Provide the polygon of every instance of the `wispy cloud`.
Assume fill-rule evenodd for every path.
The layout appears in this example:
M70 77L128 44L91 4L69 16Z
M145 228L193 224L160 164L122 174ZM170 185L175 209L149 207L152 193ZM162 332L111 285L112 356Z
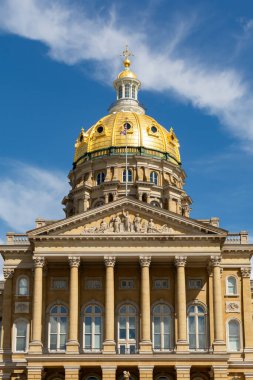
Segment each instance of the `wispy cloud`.
M51 171L28 165L18 162L9 162L9 168L8 175L0 175L0 220L4 221L11 229L22 232L34 227L34 222L37 217L44 217L50 219L60 218L64 217L61 205L61 200L68 192L66 176L62 173L57 171Z
M175 25L167 33L152 29L152 39L149 32L150 28L143 27L142 23L134 23L134 26L121 16L112 8L107 12L90 13L88 7L78 7L77 2L26 0L2 0L0 7L0 27L3 31L21 36L29 39L41 41L48 47L51 58L71 65L81 63L88 60L93 60L97 65L96 75L105 80L110 80L118 67L119 60L115 60L127 40L132 49L138 52L135 62L135 69L139 74L145 89L158 91L169 92L184 101L190 102L193 106L219 118L229 131L242 140L247 148L252 152L253 132L253 97L250 87L245 84L242 74L233 69L220 66L212 67L201 53L196 58L196 53L190 54L188 48L187 55L183 54L181 47L182 42L189 32L189 24L186 19ZM156 45L152 44L153 40L160 41Z

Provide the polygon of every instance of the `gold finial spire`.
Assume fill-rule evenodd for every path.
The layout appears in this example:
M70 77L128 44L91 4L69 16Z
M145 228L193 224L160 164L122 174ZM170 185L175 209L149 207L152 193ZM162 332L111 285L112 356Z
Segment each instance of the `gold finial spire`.
M130 67L131 63L130 59L129 58L130 56L134 56L132 52L128 50L128 45L126 45L125 49L122 53L122 55L125 59L124 58L123 63L126 69L128 69Z

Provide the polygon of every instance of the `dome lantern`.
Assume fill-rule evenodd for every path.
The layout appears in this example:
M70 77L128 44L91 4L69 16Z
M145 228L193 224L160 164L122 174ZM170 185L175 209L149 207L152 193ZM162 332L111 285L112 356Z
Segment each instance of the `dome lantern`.
M144 108L139 104L138 99L138 93L141 83L138 79L135 73L130 70L131 62L129 57L134 55L128 50L127 44L126 47L122 54L124 58L123 63L125 69L121 72L119 74L114 82L114 87L116 91L117 101L109 108L109 112L112 113L122 111L126 111L135 112L139 114L144 114L145 112Z

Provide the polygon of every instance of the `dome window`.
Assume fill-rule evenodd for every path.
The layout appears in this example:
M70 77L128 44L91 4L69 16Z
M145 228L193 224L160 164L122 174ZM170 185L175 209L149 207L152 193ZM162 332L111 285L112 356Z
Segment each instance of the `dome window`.
M128 169L127 171L125 169L123 172L123 182L126 182L127 179L127 182L132 182L133 178L132 174L132 170ZM126 172L127 173L129 174L127 176Z
M103 126L98 126L97 131L100 135L102 133L104 129Z
M97 174L97 185L99 185L104 182L105 178L105 176L104 172L101 172Z
M118 97L120 99L121 99L123 95L122 86L119 86Z
M156 185L158 185L158 176L157 172L153 171L150 173L150 182Z
M130 97L130 86L131 85L127 84L125 86L125 97L128 98Z
M125 124L124 122L124 130L130 130L131 128L131 124L130 124L126 122Z
M132 86L132 98L135 99L136 97L136 87L134 86Z
M151 129L151 130L153 133L157 133L157 127L156 126L152 126Z

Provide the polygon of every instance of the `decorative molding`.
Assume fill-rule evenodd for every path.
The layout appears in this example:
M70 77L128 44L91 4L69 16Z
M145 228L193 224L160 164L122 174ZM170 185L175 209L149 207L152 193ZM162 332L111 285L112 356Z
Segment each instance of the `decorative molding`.
M29 313L29 302L15 302L15 313Z
M13 277L14 273L14 269L6 268L3 269L4 278L5 280L10 279Z
M116 262L116 258L115 257L107 256L109 257L104 257L104 262L106 267L114 267Z
M80 264L80 257L70 256L69 258L68 256L68 261L71 268L75 267L78 268Z
M140 257L139 259L141 267L149 267L151 262L151 258L150 256L148 257Z
M221 262L221 257L219 256L211 256L210 261L211 266L216 267L220 266Z
M238 301L226 301L226 312L229 313L239 313L240 311L240 302Z
M251 268L247 267L242 267L241 270L241 274L243 278L250 278L251 274Z
M176 267L185 267L187 261L187 257L181 256L176 256L174 262Z
M33 257L34 267L37 268L43 268L45 264L45 259L44 257L36 256L38 257Z

